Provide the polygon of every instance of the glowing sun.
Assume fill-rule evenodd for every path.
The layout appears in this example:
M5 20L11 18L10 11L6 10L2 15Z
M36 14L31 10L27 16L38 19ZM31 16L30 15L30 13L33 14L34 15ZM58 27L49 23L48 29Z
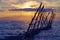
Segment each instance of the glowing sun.
M22 8L34 8L38 7L39 3L38 3L35 1L31 1L24 3Z

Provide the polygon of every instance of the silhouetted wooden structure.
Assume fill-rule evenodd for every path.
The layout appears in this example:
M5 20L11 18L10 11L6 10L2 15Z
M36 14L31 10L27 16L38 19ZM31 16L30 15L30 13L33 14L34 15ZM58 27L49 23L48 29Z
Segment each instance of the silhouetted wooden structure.
M18 40L26 40L28 38L32 37L37 34L42 30L47 30L51 28L52 26L52 24L54 16L53 10L52 10L49 12L43 12L44 10L44 5L41 3L39 7L34 15L34 16L31 21L31 23L30 23L28 28L26 32L21 35L14 37L7 38L6 40L8 39L11 40L15 40L13 39ZM22 38L21 39L21 37L22 37Z
M25 37L31 37L36 34L37 34L42 30L47 30L51 28L52 26L52 24L54 16L53 10L52 10L49 12L43 12L44 10L44 5L41 3L34 16L31 21L31 23L30 23L26 33L25 32Z

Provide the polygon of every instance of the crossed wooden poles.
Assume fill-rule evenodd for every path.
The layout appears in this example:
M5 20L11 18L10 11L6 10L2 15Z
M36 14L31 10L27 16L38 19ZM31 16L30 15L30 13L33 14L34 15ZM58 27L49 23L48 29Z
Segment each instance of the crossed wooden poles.
M27 32L31 30L32 29L41 29L42 27L42 29L46 27L46 29L50 28L52 25L53 20L54 16L53 10L50 10L52 11L45 13L47 12L43 12L44 10L44 5L41 3L39 7L34 15L34 16L31 21L31 23L30 23L28 28L27 31Z

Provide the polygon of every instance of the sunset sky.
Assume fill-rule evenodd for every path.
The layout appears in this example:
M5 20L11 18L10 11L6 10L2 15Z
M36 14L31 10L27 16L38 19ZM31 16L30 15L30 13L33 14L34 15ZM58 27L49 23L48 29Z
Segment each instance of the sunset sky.
M3 19L9 19L10 21L11 18L15 20L15 19L19 19L19 21L21 17L22 20L27 17L30 18L28 16L32 17L30 16L34 14L31 14L32 12L10 12L6 10L12 9L16 9L14 8L18 9L31 8L38 8L41 2L43 3L45 8L50 8L59 9L60 11L60 0L0 0L0 10L4 10L4 12L0 12L0 20ZM60 14L55 12L57 14L56 19L60 20ZM58 10L57 9L57 11L58 11ZM34 13L35 12L33 12L33 13ZM24 16L23 17L23 15L24 15ZM26 16L26 17L25 18L25 16Z

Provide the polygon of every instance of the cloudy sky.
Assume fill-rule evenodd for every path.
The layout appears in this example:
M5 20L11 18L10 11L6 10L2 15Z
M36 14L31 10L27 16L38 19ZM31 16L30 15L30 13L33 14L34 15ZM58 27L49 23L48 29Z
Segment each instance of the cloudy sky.
M10 8L34 8L38 7L41 2L43 2L44 5L47 9L48 7L55 8L60 8L60 0L0 0L0 9L7 8L7 9Z
M41 1L43 3L45 8L55 8L60 8L60 1L60 0L0 0L0 10L3 9L5 11L7 12L5 12L1 13L0 11L0 18L1 17L7 17L5 18L9 17L14 16L14 17L18 15L20 16L19 14L21 13L18 14L18 12L14 14L13 14L10 12L8 12L7 9L10 9L19 8L17 9L24 8L22 9L27 8L36 8L40 5ZM56 18L60 20L60 14L58 13ZM21 14L25 13L27 15L25 12L22 12ZM59 13L60 11L60 9L59 9ZM28 14L30 15L29 12Z

